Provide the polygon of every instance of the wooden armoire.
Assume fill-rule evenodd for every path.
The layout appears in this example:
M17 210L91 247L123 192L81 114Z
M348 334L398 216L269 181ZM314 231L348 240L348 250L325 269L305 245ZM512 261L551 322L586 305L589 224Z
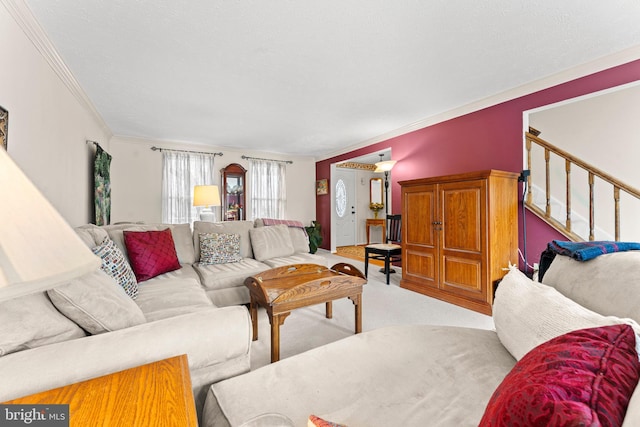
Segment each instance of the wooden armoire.
M489 315L492 311L493 296L495 283L504 276L509 263L518 264L518 173L490 170L462 174L401 181L402 199L402 278L399 286Z

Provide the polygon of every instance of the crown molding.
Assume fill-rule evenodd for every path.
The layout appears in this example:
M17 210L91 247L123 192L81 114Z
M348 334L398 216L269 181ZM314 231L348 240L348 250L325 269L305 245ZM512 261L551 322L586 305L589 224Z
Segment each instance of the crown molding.
M635 46L618 52L571 68L482 99L448 111L418 121L334 152L325 155L317 160L321 161L334 157L390 139L467 114L511 100L592 74L639 59L640 59L640 46Z
M24 0L0 0L0 4L3 4L7 10L27 37L40 53L52 69L71 93L94 117L102 129L110 137L114 135L94 105L63 60L41 26Z

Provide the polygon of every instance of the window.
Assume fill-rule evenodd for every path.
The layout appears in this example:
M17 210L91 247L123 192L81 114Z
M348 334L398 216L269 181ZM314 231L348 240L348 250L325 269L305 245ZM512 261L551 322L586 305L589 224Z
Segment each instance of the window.
M250 163L250 189L251 211L253 219L262 218L266 218L285 219L286 211L286 166L283 162L257 159L253 159Z
M199 219L198 210L193 205L193 188L197 185L213 185L214 169L214 155L176 151L163 150L162 217L163 223L177 224L184 223L192 223Z

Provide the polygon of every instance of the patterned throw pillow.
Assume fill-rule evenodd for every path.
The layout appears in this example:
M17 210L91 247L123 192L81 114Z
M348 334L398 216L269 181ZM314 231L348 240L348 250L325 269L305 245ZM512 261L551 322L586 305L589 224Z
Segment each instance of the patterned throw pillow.
M325 419L319 417L312 414L313 415L310 415L308 420L307 427L346 427L344 425L325 420Z
M199 235L200 243L200 263L204 265L213 264L220 264L238 262L242 260L240 253L240 234L203 233Z
M635 347L635 333L630 325L614 325L575 331L552 339L534 348L520 360L493 393L480 423L482 427L516 426L621 426L630 398L639 380L640 364Z
M107 238L98 246L91 249L93 252L102 259L102 264L101 269L114 278L117 283L123 288L129 297L135 299L138 294L138 284L134 273L122 252L111 239Z
M171 230L168 228L161 231L123 231L124 239L131 265L138 282L143 282L164 273L176 270L181 268L172 236Z

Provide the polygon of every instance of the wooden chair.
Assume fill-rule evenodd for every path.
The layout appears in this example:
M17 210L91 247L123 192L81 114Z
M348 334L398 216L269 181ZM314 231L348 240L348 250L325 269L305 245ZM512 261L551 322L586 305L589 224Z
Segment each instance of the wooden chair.
M372 244L365 246L365 276L368 276L368 269L369 259L384 260L384 268L380 271L386 274L386 284L389 285L390 274L395 272L391 267L392 263L401 261L401 215L387 215L386 219L387 223L387 234L385 237L385 243L377 244Z

